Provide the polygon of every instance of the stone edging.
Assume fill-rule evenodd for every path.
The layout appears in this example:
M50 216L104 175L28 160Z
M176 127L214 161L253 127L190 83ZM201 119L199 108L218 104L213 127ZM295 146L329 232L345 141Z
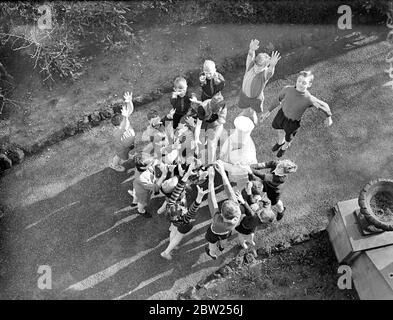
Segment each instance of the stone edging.
M262 259L268 258L272 255L285 251L293 246L302 244L312 239L316 239L322 237L325 232L327 232L326 229L313 229L310 233L300 234L291 239L287 242L279 243L273 247L268 249L262 248L257 248L257 258L249 251L242 249L237 256L228 263L222 266L214 272L200 281L194 286L189 287L186 291L178 294L177 299L180 300L201 300L197 293L199 289L212 287L216 285L217 282L225 280L227 276L231 274L245 266L254 266L262 263Z
M121 113L121 108L124 103L122 97L112 96L103 102L97 110L85 116L74 124L68 124L63 128L55 132L43 142L36 143L27 149L17 145L9 143L0 147L0 173L23 161L26 155L32 155L40 152L50 146L74 135L85 132L98 125L103 121L110 119L114 113ZM269 50L278 50L282 53L286 53L289 50L309 44L313 41L322 40L338 32L337 28L328 26L320 28L314 28L310 34L300 34L291 40L283 40L280 37L275 45L271 43L263 49ZM172 81L168 79L165 84L150 92L134 97L133 102L136 108L160 99L163 95L172 92ZM217 66L217 69L224 74L232 71L245 65L245 54L238 54L234 56L225 58L223 63ZM183 74L186 78L190 86L196 86L199 82L200 69L194 69L188 71Z

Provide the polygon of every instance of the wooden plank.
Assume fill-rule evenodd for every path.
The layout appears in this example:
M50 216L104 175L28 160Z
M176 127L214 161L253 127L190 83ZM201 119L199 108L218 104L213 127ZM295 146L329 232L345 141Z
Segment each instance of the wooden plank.
M393 290L392 283L393 279L388 279L390 274L393 272L393 246L389 246L363 252L353 263L351 267L352 269L352 275L354 284L360 299L365 300L393 300Z

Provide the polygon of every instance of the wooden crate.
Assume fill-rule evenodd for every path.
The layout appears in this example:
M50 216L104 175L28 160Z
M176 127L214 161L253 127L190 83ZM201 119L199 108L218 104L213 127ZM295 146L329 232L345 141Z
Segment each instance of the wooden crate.
M357 198L337 203L334 209L334 214L329 223L327 229L331 243L338 261L340 263L344 263L348 264L356 258L363 251L391 245L393 244L393 233L392 231L366 235L363 233L356 216L355 211L359 209Z
M352 276L354 284L360 299L365 300L393 300L393 245L390 245L376 249L368 250L360 254L353 262L351 266L352 270Z

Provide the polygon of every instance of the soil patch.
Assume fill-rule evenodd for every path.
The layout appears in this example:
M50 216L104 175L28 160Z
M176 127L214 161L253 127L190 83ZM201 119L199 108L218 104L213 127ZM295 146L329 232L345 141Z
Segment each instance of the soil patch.
M250 266L239 268L214 284L205 286L195 292L200 299L214 299L277 300L297 299L316 300L354 300L358 299L355 289L341 290L336 286L340 274L337 273L338 265L328 239L327 233L323 232L319 237L286 250L267 257L259 257L259 261Z
M379 192L372 197L370 201L371 208L378 219L384 222L392 222L393 220L393 198L391 194L385 191L386 192Z

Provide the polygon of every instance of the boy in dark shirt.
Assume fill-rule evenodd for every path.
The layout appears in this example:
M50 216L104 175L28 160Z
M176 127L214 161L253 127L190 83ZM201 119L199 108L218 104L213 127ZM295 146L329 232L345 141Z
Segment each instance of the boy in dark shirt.
M284 160L272 161L264 162L253 165L250 166L253 176L260 178L263 182L264 188L271 203L277 213L277 221L281 220L283 216L286 209L283 204L281 200L281 196L280 187L286 180L288 174L293 173L297 171L297 165L290 160L286 159ZM263 173L261 169L270 169L270 173Z
M216 94L222 91L225 85L225 79L221 74L216 71L216 67L214 62L210 60L205 60L203 67L203 72L200 76L200 83L202 90L201 101L206 101L204 100L210 99Z
M302 117L306 110L311 107L314 107L321 110L326 116L325 125L329 127L332 125L332 113L328 104L312 95L307 89L311 87L314 76L310 71L301 71L299 75L295 86L285 86L281 91L278 96L269 107L267 112L261 115L261 121L265 120L277 106L281 106L272 123L272 127L278 131L278 140L271 150L274 152L278 151L276 156L279 158L283 156L286 151L290 146L293 139L300 127Z
M240 244L244 249L248 248L246 241L250 243L253 247L256 245L254 240L255 232L257 227L263 224L268 224L272 223L275 219L275 215L271 208L271 204L270 200L266 196L266 195L262 190L262 194L259 194L260 198L255 202L251 204L247 202L239 191L237 191L236 196L238 201L241 205L241 210L245 215L242 219L239 224L235 229L238 233L238 236ZM254 194L253 196L250 189L247 193L249 199L253 198ZM245 238L249 236L251 237L249 239Z
M190 92L187 89L187 80L182 77L177 77L174 82L174 91L171 97L170 102L174 110L175 109L173 117L173 128L176 129L182 117L186 115L190 108L191 104L190 100L192 96Z

